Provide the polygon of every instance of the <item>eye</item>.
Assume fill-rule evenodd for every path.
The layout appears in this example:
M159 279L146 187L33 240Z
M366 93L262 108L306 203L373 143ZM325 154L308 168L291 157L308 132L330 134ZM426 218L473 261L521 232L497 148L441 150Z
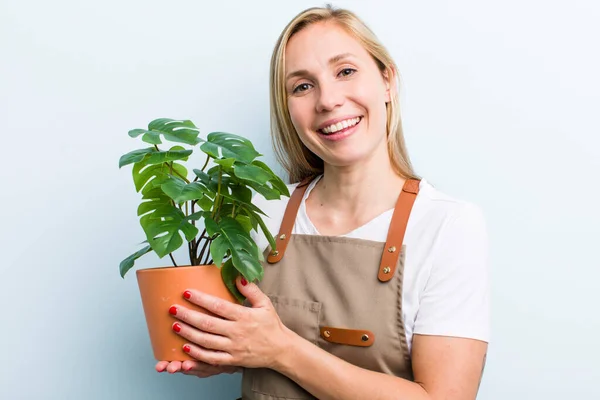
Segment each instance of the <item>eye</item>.
M303 83L298 85L293 89L293 93L297 93L305 91L309 89L311 85L307 83Z
M344 77L349 76L355 73L356 71L355 69L351 68L344 68L344 69L340 71L339 75Z

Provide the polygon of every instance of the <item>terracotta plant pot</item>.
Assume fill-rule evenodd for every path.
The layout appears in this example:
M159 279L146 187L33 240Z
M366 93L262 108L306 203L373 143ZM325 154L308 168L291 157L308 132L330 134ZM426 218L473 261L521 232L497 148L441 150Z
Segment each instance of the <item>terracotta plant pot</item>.
M169 313L169 308L174 304L180 304L184 306L208 314L212 314L183 298L183 292L187 289L195 289L239 304L235 298L229 291L222 280L219 268L214 265L204 265L200 266L185 266L141 269L136 272L143 308L155 360L178 361L194 359L181 350L183 346L187 341L172 330L172 324L178 320Z

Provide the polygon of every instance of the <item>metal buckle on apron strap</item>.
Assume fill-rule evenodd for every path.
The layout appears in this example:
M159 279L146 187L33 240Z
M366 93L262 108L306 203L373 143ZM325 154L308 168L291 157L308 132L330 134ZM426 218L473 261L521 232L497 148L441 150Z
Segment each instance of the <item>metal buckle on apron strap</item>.
M372 332L365 330L344 329L324 326L320 328L321 337L325 340L332 343L349 345L363 347L369 347L375 342L375 336Z

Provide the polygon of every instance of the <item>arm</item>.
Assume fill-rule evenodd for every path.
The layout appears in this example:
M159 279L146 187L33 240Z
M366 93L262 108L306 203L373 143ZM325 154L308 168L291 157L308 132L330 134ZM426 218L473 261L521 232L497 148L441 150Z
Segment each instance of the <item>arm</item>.
M465 400L475 399L483 367L483 362L488 344L477 340L446 337L417 335L413 341L413 367L415 382L360 368L344 361L317 347L290 331L288 351L282 355L274 369L290 378L321 400L349 399L396 400L400 399L413 400L436 400L440 399Z

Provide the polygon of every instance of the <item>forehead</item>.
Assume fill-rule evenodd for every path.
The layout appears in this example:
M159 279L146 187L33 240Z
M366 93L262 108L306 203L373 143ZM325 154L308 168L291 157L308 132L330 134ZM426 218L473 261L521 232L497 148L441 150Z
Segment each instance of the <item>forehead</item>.
M357 58L369 58L370 56L366 50L356 38L336 23L332 22L320 22L309 25L294 35L290 39L287 44L285 54L285 69L286 73L291 70L317 68L327 66L327 61L337 55L344 53L350 53Z

